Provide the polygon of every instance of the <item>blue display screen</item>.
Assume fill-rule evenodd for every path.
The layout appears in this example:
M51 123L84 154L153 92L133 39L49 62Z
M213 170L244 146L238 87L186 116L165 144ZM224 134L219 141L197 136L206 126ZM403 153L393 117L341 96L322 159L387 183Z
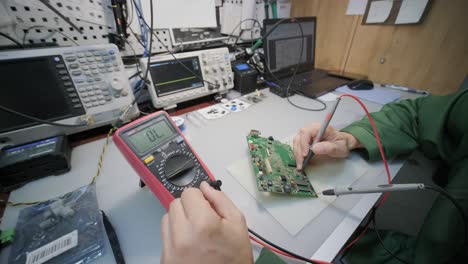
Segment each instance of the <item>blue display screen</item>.
M249 65L245 64L239 64L235 66L237 70L241 70L241 71L245 70L249 70L250 69Z

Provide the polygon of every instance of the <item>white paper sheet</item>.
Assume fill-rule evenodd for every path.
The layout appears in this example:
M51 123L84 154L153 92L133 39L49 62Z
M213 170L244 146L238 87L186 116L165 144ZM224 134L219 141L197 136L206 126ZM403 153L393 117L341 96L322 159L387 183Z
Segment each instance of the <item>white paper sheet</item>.
M319 195L319 198L310 198L289 196L258 191L252 169L248 157L234 163L227 168L230 174L261 204L290 234L294 236L298 233L312 220L316 217L334 201L337 197ZM314 157L310 165L306 168L306 172L316 192L320 192L326 189L330 189L339 186L349 186L368 170L368 166L359 155L353 154L346 159L332 159L324 157ZM290 141L283 141L289 143Z
M254 0L243 0L242 3L242 11L241 22L242 20L251 19L256 19L256 1ZM241 29L248 29L252 28L254 22L252 21L246 21L241 24Z
M368 13L366 22L369 23L381 23L385 22L388 18L390 14L393 4L393 0L380 0L382 1L377 1L371 2L369 11Z
M192 28L213 27L217 27L216 18L215 0L155 0L153 4L153 14L154 12L153 24L154 28L160 29L171 28ZM150 24L150 6L149 1L141 1L143 13L146 21Z
M400 24L417 23L421 18L428 3L428 0L404 0L401 5L399 12L395 21L395 24Z
M229 114L231 112L230 111L225 109L218 104L217 104L215 105L214 105L197 110L197 112L201 115L206 119L210 120L213 119L217 119L225 116Z
M347 8L346 15L363 15L365 12L368 0L349 0L348 6Z
M221 27L221 33L226 34L231 34L235 36L238 36L241 29L240 26L238 28L237 26L241 20L242 14L242 6L239 4L235 4L226 2L221 9L222 9L222 17L219 18L222 20ZM237 29L234 31L232 30Z
M220 103L219 105L223 108L231 112L240 112L246 109L250 106L250 103L237 99L233 99L228 102L224 103Z
M277 4L277 8L278 18L289 18L290 16L291 9L291 5L290 1L281 1Z
M335 101L338 96L333 93L329 92L330 93L327 93L317 98L320 100L328 102Z

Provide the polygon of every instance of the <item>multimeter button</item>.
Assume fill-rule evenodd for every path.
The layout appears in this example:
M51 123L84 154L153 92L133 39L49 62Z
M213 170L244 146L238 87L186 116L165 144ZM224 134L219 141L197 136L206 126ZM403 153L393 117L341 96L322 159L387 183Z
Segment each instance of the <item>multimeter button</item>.
M72 71L71 74L74 76L78 76L82 74L82 71L80 70L74 70L76 71Z
M67 62L72 62L76 60L76 57L74 56L68 56L65 58Z
M179 144L183 142L183 138L180 136L176 138L176 143Z
M149 156L148 157L144 159L144 163L147 164L152 163L150 162L154 161L154 156L151 155Z

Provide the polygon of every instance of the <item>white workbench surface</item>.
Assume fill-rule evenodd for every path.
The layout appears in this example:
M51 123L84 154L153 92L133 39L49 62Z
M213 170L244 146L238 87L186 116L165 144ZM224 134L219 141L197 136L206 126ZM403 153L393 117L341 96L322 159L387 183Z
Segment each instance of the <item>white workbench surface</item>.
M308 112L293 107L284 99L263 90L268 98L242 112L234 113L220 119L191 122L192 118L186 118L186 136L216 178L223 181L223 190L245 214L249 227L271 240L296 253L319 260L331 261L365 216L380 195L357 195L340 197L305 227L297 236L293 237L230 175L226 169L230 164L246 156L245 136L252 129L258 129L266 135L275 135L275 138L283 139L295 133L306 124L313 121L322 121L326 112ZM116 230L127 263L158 263L161 255L160 222L165 210L148 188L139 188L139 178L120 153L111 140L104 159L102 174L97 180L97 194L100 208L105 211ZM96 171L98 160L104 140L99 140L73 148L72 159L72 169L69 173L59 176L53 176L34 181L11 193L10 201L29 201L44 200L59 196L89 183ZM335 115L331 122L332 126L342 127L363 116L363 111L358 104L350 99L346 99L341 102ZM376 184L386 182L382 162L371 163L369 169L353 186ZM23 207L10 207L6 208L0 229L15 227L18 214ZM311 107L321 107L317 102L301 97L295 96L290 99L300 105ZM94 263L115 263L111 249L108 244L103 257L97 259ZM389 165L393 177L402 166L403 161L394 161ZM378 111L382 106L369 102L364 102L370 111ZM9 251L7 247L0 257L0 263L6 263ZM255 255L262 249L254 244ZM404 98L415 97L414 95L402 93Z

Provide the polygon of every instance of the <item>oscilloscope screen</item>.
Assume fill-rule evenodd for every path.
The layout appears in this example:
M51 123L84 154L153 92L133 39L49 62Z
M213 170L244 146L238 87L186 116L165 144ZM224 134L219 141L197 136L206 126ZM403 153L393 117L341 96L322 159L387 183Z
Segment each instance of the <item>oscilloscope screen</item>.
M166 95L186 90L202 87L204 84L200 77L201 75L200 63L198 57L179 58L180 63L176 61L176 60L161 61L150 64L150 72L153 82L155 90L158 96ZM188 69L187 69L179 64L181 63L185 65ZM188 70L189 68L192 72Z

